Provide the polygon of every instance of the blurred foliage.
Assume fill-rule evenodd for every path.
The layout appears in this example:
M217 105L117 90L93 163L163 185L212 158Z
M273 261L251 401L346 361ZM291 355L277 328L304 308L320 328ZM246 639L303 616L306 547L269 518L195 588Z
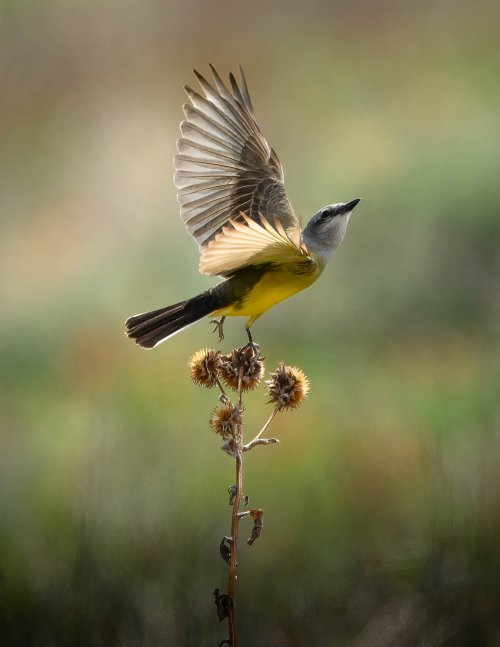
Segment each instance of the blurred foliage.
M242 2L118 1L0 2L0 210L2 230L0 241L0 377L0 645L88 646L218 645L226 630L217 624L211 590L225 585L226 571L216 551L229 523L226 489L233 481L233 466L207 427L215 396L191 385L185 362L194 349L216 343L204 322L151 353L142 352L121 334L126 316L182 299L211 284L197 273L197 251L181 225L171 175L185 82L192 83L191 67L206 71L209 60L223 73L243 63L261 125L284 164L290 198L305 220L324 203L363 197L335 260L315 287L269 312L254 328L271 371L281 358L304 369L311 381L311 394L303 408L272 423L281 446L256 449L246 460L245 493L266 512L263 536L252 548L242 545L238 596L243 645L376 647L451 646L493 647L500 644L500 514L499 425L500 205L498 3L434 2ZM262 390L247 397L248 429L255 430L268 414ZM244 341L241 321L228 322L224 350Z

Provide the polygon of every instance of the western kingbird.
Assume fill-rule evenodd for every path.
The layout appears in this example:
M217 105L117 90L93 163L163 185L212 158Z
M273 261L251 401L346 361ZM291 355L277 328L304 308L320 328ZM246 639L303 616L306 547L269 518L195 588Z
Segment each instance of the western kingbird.
M183 106L185 117L180 126L182 137L177 141L178 154L174 157L175 173L174 177L183 223L200 248L199 270L202 274L223 276L223 281L195 297L167 307L130 317L126 322L126 333L142 347L153 348L173 335L208 315L221 318L217 323L222 338L222 324L226 316L245 316L248 339L252 342L250 327L269 308L312 284L319 276L335 250L343 240L351 212L360 200L330 205L318 210L303 231L285 192L283 171L279 159L262 134L256 121L244 74L240 66L241 81L239 86L233 75L229 74L230 90L211 65L213 87L195 70L203 94L184 86L190 102Z

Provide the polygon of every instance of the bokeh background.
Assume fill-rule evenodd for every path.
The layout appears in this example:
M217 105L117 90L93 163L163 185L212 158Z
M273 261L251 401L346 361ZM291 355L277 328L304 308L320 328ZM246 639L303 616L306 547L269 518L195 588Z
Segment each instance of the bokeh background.
M187 359L196 349L217 343L205 321L152 352L143 352L122 335L126 316L183 299L214 283L197 273L197 249L182 227L171 176L185 83L194 83L192 67L206 73L210 61L224 74L244 65L261 128L281 157L292 203L305 220L323 204L362 197L342 247L316 286L271 311L254 328L271 371L280 359L301 367L311 379L311 394L303 408L278 418L271 429L282 445L254 450L246 459L245 490L254 506L265 509L265 532L251 549L242 542L238 590L242 646L429 647L497 647L500 643L500 377L499 358L500 276L499 6L497 2L433 1L194 2L175 0L1 1L0 6L0 201L1 207L0 428L0 643L11 647L216 646L227 634L216 618L212 590L225 587L227 568L218 555L219 540L230 530L226 488L233 483L233 466L207 425L217 398L189 381ZM270 412L263 389L246 398L247 434L257 430ZM227 323L224 351L245 341L240 319Z

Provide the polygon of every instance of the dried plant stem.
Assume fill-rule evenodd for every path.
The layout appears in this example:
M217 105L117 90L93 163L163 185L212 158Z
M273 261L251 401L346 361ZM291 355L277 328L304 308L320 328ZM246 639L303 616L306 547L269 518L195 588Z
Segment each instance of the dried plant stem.
M278 411L279 410L275 409L273 411L264 425L257 435L245 446L248 449L257 444L259 444L258 442L263 433L267 430L268 427L271 423ZM267 443L259 443L262 444L269 444ZM269 439L275 441L275 439Z
M228 612L229 632L231 643L231 647L237 647L238 643L236 627L236 623L235 604L234 605L236 579L238 534L239 516L239 508L241 499L242 487L242 455L240 446L237 453L236 459L236 492L232 509L231 532L231 551L229 567L228 588L228 594L231 598L233 602Z
M257 445L262 445L279 444L279 440L275 438L256 438L251 441L243 446L243 452L248 451Z
M236 482L228 488L229 504L232 508L230 536L224 535L219 546L220 556L229 567L227 593L221 593L218 587L213 592L219 621L228 620L228 637L219 644L238 647L235 595L237 577L239 520L246 516L254 520L251 534L246 543L251 546L262 534L264 509L254 508L240 512L240 505L248 505L249 497L243 494L243 453L258 445L280 444L278 439L262 437L279 411L294 409L302 403L309 389L308 379L300 369L288 366L281 362L265 384L274 409L261 429L251 441L244 445L242 393L256 388L263 378L264 364L258 345L253 342L248 330L249 343L223 356L220 350L204 349L198 351L189 359L190 376L196 384L209 388L217 387L219 406L213 410L210 420L211 429L223 440L221 447L235 462ZM222 380L229 389L236 390L236 402L226 394Z
M215 380L217 385L220 390L222 395L227 397L227 395L218 377L215 377Z
M229 566L228 587L228 594L232 600L232 604L228 612L228 618L230 642L231 647L237 647L238 643L236 622L235 603L235 593L237 560L239 511L243 488L243 426L240 418L237 426L236 441L236 490L233 503L231 525L231 550ZM241 368L239 373L237 394L239 411L241 411L242 385L243 369Z

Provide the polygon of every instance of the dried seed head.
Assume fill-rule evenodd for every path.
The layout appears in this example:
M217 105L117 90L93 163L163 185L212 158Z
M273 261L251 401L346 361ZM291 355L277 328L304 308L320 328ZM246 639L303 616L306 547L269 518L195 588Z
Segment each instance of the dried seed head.
M230 402L226 402L215 409L212 414L210 421L210 425L213 431L226 440L230 438L234 437L237 425L241 419L241 411Z
M309 390L309 381L303 372L299 368L286 366L280 362L275 372L270 374L270 379L266 381L266 385L270 398L269 402L274 403L277 410L282 411L286 409L294 409L302 404Z
M208 349L200 349L189 360L190 373L191 379L197 384L209 388L213 388L217 383L217 373L220 363L220 351Z
M240 372L242 369L242 391L247 391L255 389L262 379L264 365L257 347L247 345L232 351L230 355L221 356L219 374L228 387L237 391Z

